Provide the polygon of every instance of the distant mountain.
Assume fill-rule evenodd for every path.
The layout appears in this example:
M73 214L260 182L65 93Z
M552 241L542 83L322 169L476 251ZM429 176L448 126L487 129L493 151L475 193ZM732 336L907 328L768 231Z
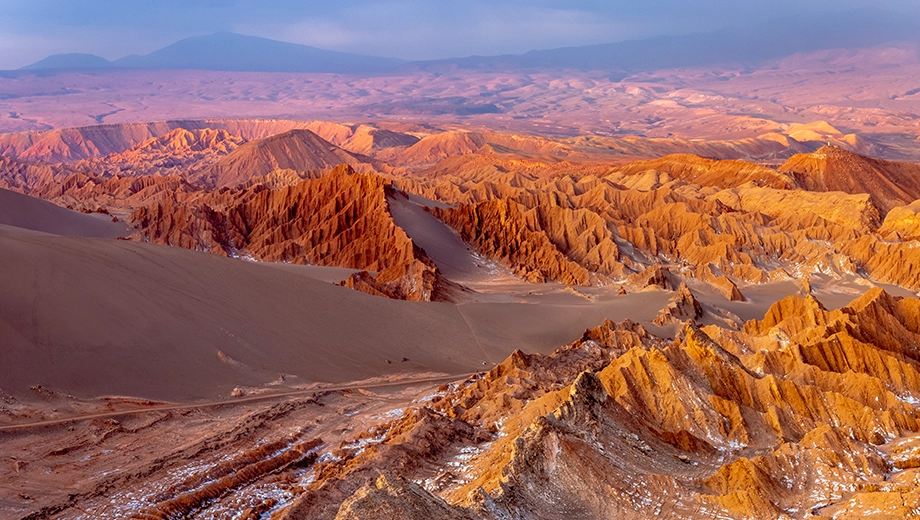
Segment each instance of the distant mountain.
M98 68L107 67L149 69L190 69L231 71L341 73L357 74L386 72L406 62L392 58L382 58L320 49L309 46L226 32L187 38L144 56L132 55L111 61L92 55L65 54L52 56L22 68L26 70L49 69Z
M755 27L725 29L710 33L679 36L665 36L614 43L531 51L521 55L479 56L411 63L408 67L426 70L436 70L455 67L488 71L555 69L597 70L613 72L637 72L672 68L709 66L723 64L754 66L773 59L820 50L840 48L865 48L891 42L918 41L916 27L920 26L920 21L882 10L870 8L835 13L828 13L818 18L793 18L774 20Z
M531 51L521 55L479 56L413 62L319 49L309 46L226 32L187 38L149 54L127 56L111 62L97 56L82 54L57 54L23 68L27 70L92 68L189 69L231 71L372 74L394 71L440 70L457 68L496 72L515 70L573 69L606 71L615 74L683 67L696 67L726 64L738 66L757 66L767 61L796 54L836 48L856 49L876 46L884 43L920 40L916 27L920 26L920 20L873 8L822 14L818 17L799 17L769 21L754 27L724 29L716 32L678 36L665 36L614 43Z
M307 46L251 36L223 32L210 35L187 38L152 53L142 56L128 56L115 61L116 66L134 68L163 69L192 69L242 71L362 73L386 71L404 62L397 59L376 57L325 50Z
M70 53L68 54L58 54L52 55L35 63L23 67L19 70L69 69L78 69L101 68L111 67L112 63L104 58L92 54Z

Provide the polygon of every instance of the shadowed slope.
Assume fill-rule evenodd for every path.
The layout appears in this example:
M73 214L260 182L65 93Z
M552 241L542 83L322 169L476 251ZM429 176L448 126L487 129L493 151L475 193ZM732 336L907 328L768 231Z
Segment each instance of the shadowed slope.
M6 190L0 188L0 224L58 235L103 238L115 238L125 235L128 230L125 224L111 221L111 217L104 215L89 215L66 209L38 199Z
M439 275L430 260L392 220L386 196L392 189L381 177L369 174L357 174L347 166L341 166L321 178L308 180L276 190L258 186L237 191L212 191L188 201L168 199L137 210L130 217L139 229L132 237L137 240L177 246L225 256L240 256L264 261L337 266L377 272L375 276L365 273L350 279L350 284L356 288L397 298L426 301L438 299Z

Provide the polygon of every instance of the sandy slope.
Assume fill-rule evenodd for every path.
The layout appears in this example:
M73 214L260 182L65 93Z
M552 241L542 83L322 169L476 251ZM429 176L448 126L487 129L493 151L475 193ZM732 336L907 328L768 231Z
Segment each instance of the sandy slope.
M392 216L397 225L401 227L418 246L423 248L442 273L451 280L461 283L484 280L492 277L492 273L473 257L473 252L452 229L411 200L397 196L387 199Z
M272 267L174 248L129 242L36 235L0 236L0 328L5 360L0 365L0 390L17 395L34 395L28 388L34 384L80 396L116 394L173 400L195 400L225 395L236 385L263 385L283 373L301 376L288 382L320 381L343 382L391 373L430 371L463 374L501 360L516 348L546 352L577 337L584 329L606 318L650 319L668 298L668 293L639 293L593 305L573 295L571 303L445 304L403 302L373 297Z
M111 217L104 215L89 215L69 210L41 200L0 188L0 224L60 235L102 238L113 238L125 235L127 230L126 224L111 222Z
M336 283L343 282L351 275L360 271L355 269L349 268L327 266L305 265L301 265L272 262L260 263L260 265L268 266L299 275L330 283Z

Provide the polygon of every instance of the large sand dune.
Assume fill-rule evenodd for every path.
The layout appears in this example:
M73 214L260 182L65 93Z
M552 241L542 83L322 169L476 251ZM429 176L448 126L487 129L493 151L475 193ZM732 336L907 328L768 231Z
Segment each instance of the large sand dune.
M463 374L501 360L516 348L545 352L577 338L583 329L606 318L650 319L669 297L656 291L611 298L594 305L572 295L570 303L477 303L464 305L404 302L369 296L269 266L178 249L131 242L38 235L0 236L0 340L5 346L0 372L0 389L14 395L26 395L34 384L82 397L115 394L174 400L194 400L226 395L234 386L265 384L283 374L300 376L292 381L343 382L392 373L431 371Z
M125 235L128 227L124 224L110 221L111 217L103 215L89 215L62 208L51 203L4 189L0 189L0 224L10 226L59 235L101 238L113 238Z

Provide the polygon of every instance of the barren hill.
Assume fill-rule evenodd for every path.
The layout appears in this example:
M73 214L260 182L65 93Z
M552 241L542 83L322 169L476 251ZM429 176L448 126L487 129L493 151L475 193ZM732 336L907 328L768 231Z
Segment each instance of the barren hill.
M195 180L211 187L226 187L240 184L254 177L263 176L277 170L293 170L298 172L321 169L330 169L341 164L345 164L359 169L368 167L364 163L353 155L328 142L309 130L292 130L287 132L247 143L241 146L212 166L197 174Z
M718 161L687 154L670 155L657 159L633 162L623 167L617 168L617 173L633 176L652 171L666 173L672 178L691 183L720 188L733 188L746 184L781 189L788 189L794 187L794 180L788 175L778 172L771 168L756 165L746 161L734 160L726 160Z
M837 147L823 147L813 154L801 154L793 156L779 170L793 176L800 185L806 189L814 191L843 191L849 193L868 193L879 207L886 211L896 206L906 205L920 198L920 165L874 159L850 152Z

